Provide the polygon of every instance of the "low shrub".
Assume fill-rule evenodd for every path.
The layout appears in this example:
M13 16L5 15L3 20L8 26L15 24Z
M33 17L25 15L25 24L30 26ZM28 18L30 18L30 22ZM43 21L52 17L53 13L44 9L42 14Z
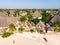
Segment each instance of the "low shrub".
M30 31L31 33L36 32L32 29L30 29Z
M12 33L6 32L2 34L2 37L5 38L9 37Z

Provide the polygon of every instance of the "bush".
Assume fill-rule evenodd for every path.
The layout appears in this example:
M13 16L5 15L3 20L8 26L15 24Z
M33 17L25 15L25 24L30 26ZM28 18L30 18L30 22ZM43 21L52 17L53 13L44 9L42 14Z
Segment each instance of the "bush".
M30 31L31 33L36 32L32 29L30 29Z
M24 30L25 29L21 27L17 29L20 31L18 32L23 32Z
M10 24L9 27L10 32L12 32L16 30L16 26L15 28L14 24Z
M40 33L43 33L43 30L40 30Z
M9 37L12 33L6 32L2 34L2 37L5 38Z
M54 31L59 32L60 30L60 22L56 22L58 23L54 23L52 26L54 27Z

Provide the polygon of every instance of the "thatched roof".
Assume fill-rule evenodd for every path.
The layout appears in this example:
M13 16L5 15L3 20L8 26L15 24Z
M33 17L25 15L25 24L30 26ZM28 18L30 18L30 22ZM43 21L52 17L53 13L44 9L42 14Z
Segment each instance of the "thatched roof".
M4 11L2 12L0 12L0 17L8 17L7 13Z
M12 24L10 23L16 24L19 19L19 17L0 17L0 27L6 27L10 24Z
M16 10L9 10L10 13L9 16L13 16L15 11Z
M38 18L42 16L38 10L36 10L32 16L36 18Z
M49 21L53 23L60 22L60 15L56 15Z
M41 21L35 26L45 26L45 24Z

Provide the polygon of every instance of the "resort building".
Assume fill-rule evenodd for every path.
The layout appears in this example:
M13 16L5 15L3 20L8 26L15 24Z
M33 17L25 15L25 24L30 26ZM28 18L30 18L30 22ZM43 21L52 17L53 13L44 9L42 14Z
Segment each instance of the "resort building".
M60 15L56 15L48 22L51 22L53 24L57 22L60 22Z
M32 16L34 17L32 18L35 18L42 19L42 16L38 10L36 10Z
M20 15L23 16L27 15L27 12L25 11L20 11Z

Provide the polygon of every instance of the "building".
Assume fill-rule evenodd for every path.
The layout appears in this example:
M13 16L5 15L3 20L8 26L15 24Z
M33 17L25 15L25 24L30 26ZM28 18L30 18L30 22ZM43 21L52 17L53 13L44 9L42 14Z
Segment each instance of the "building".
M42 30L46 30L44 29L45 25L44 22L40 21L36 26L37 27L41 29Z
M38 10L36 10L32 16L34 17L32 18L35 18L42 19L42 16Z
M60 22L60 15L56 15L48 22L52 22L50 23L53 24L57 22Z
M19 17L0 17L0 27L8 27L8 25L12 23L15 24L16 24L19 19Z
M27 15L27 12L25 11L20 11L20 15L23 16Z

